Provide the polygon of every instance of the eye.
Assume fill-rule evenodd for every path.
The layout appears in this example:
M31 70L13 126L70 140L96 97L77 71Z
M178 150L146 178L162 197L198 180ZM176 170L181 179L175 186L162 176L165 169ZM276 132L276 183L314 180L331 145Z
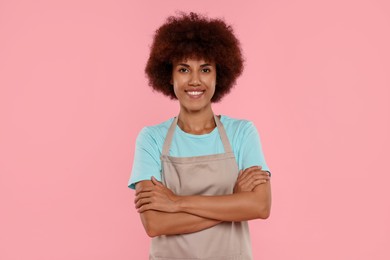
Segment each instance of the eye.
M178 71L183 73L188 72L190 71L186 68L182 67L181 69L180 67Z
M211 72L211 69L209 68L204 68L203 67L202 72L206 72L207 73Z

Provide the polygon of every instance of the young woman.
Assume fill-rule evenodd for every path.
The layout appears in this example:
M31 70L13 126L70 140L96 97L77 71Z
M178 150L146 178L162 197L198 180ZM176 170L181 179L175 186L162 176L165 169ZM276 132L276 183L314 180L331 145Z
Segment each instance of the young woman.
M239 43L230 26L220 19L210 19L194 13L190 13L168 18L166 22L156 31L148 62L145 70L152 88L179 102L180 110L177 116L157 125L143 128L137 138L132 174L128 186L136 190L135 204L147 234L151 237L150 259L252 259L250 239L247 221L254 219L267 219L270 213L271 201L270 173L265 161L258 133L251 121L234 119L224 115L214 115L212 105L228 93L243 70L243 59Z

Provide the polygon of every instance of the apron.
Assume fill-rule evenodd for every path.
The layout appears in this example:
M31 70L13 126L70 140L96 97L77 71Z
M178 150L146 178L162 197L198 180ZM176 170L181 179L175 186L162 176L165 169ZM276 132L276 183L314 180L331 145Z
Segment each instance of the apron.
M234 186L238 176L238 166L233 152L223 126L218 117L213 115L226 153L201 156L189 157L175 157L169 156L169 151L175 129L177 125L178 117L175 117L169 129L164 142L161 158L162 168L162 181L165 186L172 190L175 194L184 196L193 195L221 195L232 194ZM193 233L168 236L164 235L152 238L150 252L149 260L175 260L186 259L229 260L252 260L251 245L247 220L241 222L223 222L215 226Z

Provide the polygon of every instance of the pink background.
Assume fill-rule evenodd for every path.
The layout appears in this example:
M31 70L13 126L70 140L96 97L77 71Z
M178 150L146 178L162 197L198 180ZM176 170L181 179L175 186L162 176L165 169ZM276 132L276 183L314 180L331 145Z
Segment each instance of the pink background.
M390 259L390 207L389 196L390 168L389 164L390 146L390 5L388 0L341 0L313 1L309 0L225 1L86 1L13 0L0 3L0 259L62 260L69 259L147 259L149 242L133 205L133 192L127 188L133 157L135 139L142 126L158 123L178 114L178 105L159 94L152 94L143 72L154 30L175 10L198 11L213 17L225 17L233 26L242 44L246 58L245 72L230 95L214 107L215 112L254 121L260 132L266 158L273 175L273 207L270 219L251 221L252 239L255 259L325 260L330 259Z

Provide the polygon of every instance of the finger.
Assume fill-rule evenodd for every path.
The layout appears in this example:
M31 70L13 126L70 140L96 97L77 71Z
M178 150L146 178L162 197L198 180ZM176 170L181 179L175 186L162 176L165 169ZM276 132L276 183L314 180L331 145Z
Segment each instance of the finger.
M247 192L251 192L252 191L258 186L265 183L262 183L265 181L263 180L256 180L256 181L249 183L248 183L244 186L243 186L242 190Z
M249 167L245 169L244 170L245 173L249 173L254 171L258 171L259 170L259 166L253 166Z
M245 169L242 175L241 180L245 181L252 175L257 172L259 172L259 170L257 166L255 166Z
M250 173L252 173L256 172L257 173L261 172L262 168L262 166L253 166L249 168L248 169Z
M252 166L245 169L244 171L247 171L260 170L262 169L262 166L254 165L256 166Z
M270 179L268 175L267 174L259 173L255 173L253 174L246 179L246 182L253 182L259 180L263 180L268 181Z
M243 170L245 171L249 171L253 170L258 169L259 166L255 166L257 165L249 167L245 169Z
M268 180L270 177L269 173L265 171L262 171L253 175L258 176L266 177Z
M137 211L140 213L144 212L148 210L152 210L163 211L165 212L164 210L162 210L161 205L159 203L153 202L151 203L145 204L138 208ZM166 211L166 213L167 212L169 211Z
M269 173L265 171L262 171L260 175L259 173L259 175L267 179L267 180L271 180L269 179L271 178Z
M143 205L150 204L152 202L151 198L145 198L138 200L136 204L135 203L135 208L137 208L137 209L143 206Z
M152 197L153 196L153 192L143 192L135 196L134 203L137 203L138 200L144 198Z
M269 177L269 173L267 171L263 171L259 169L255 170L249 171L251 172L247 174L251 177L254 176L264 176Z
M156 189L155 186L145 186L147 187L143 187L137 190L136 191L135 195L137 196L139 194L144 192L148 192L152 191Z
M256 167L251 167L246 169L245 177L243 177L237 181L235 185L236 189L237 191L237 189L241 191L252 191L254 187L260 184L265 183L270 180L269 179L269 175L265 171L261 171L259 167L255 166Z
M259 169L263 175L264 174L270 175L271 174L267 171L262 170L262 168L259 168Z
M255 189L257 186L262 185L268 182L265 180L257 180L255 181L251 184L251 188L252 192L254 188Z
M163 184L157 180L153 175L151 178L152 183L155 185L159 186L163 186Z
M238 182L241 183L246 182L248 178L250 175L250 173L246 172L247 173L243 173L240 179L238 179Z
M252 190L251 187L252 182L250 181L247 181L240 183L241 190L249 191Z
M138 213L142 213L148 210L152 209L151 206L151 204L146 204L142 206L137 209Z
M255 180L252 184L255 186L262 184L264 184L268 182L268 180L262 179L257 179L259 180Z
M254 174L253 174L244 180L240 183L241 187L249 188L251 191L254 187L253 186L253 183L264 183L268 181L269 179L269 177L265 175L256 173Z
M247 175L251 172L251 168L246 168L248 169L241 170L240 173L239 179L245 179Z

